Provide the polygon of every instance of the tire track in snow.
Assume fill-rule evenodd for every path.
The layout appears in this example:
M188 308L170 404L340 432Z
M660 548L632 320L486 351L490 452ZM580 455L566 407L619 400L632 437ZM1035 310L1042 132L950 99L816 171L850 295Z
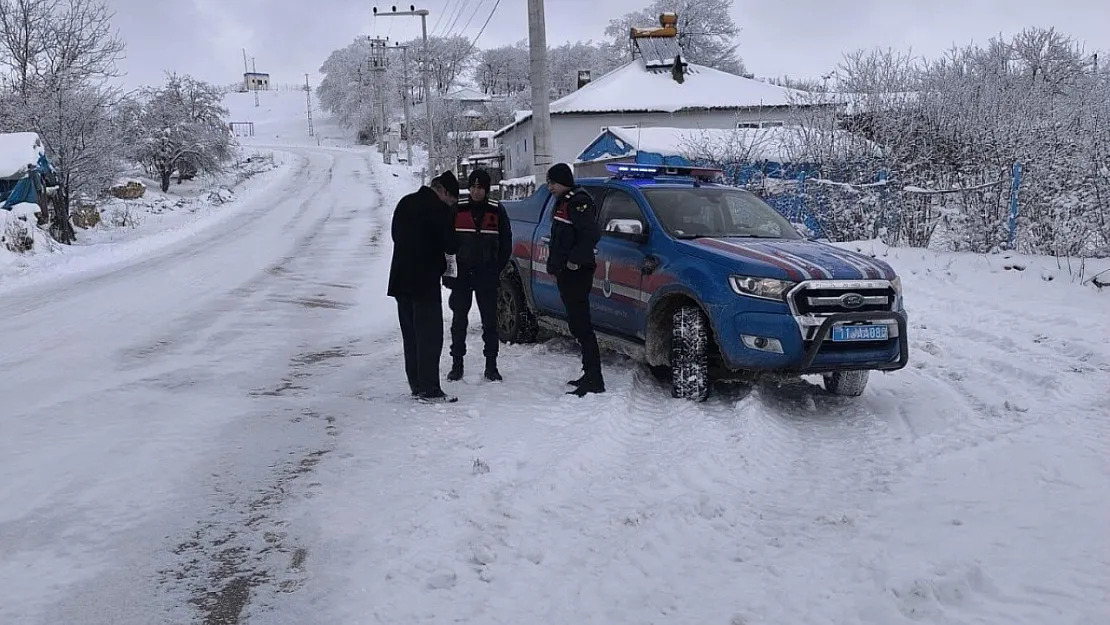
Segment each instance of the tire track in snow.
M209 518L200 520L194 534L174 551L183 563L163 573L183 585L206 625L239 623L249 609L254 616L267 611L270 593L296 592L304 582L311 553L294 536L280 513L298 482L304 482L319 461L333 450L339 431L339 416L311 396L312 379L350 358L362 356L353 352L360 341L351 338L345 345L322 343L316 330L308 329L299 343L300 352L290 360L289 372L275 385L250 392L275 416L288 415L297 434L284 443L286 459L271 464L260 480L243 482L242 471L248 467L233 468L212 477L224 500ZM365 245L367 232L381 226L380 201L375 215L366 220L366 206L345 205L335 193L321 193L314 199L329 206L326 215L312 223L310 232L300 239L293 253L276 266L284 271L265 271L256 278L257 292L227 314L244 336L256 335L268 326L289 327L296 332L299 326L327 328L344 306L312 306L329 291L350 289L326 286L353 279L356 284L366 276L368 259L379 252ZM225 330L213 330L208 341L195 340L193 354L211 354ZM242 356L233 349L226 354L230 359ZM311 496L312 483L302 488Z

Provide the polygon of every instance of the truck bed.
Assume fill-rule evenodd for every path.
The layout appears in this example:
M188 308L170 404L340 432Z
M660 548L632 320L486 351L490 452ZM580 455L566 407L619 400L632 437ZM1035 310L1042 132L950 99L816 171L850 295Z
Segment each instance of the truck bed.
M530 240L531 236L540 220L545 204L550 195L546 187L540 187L535 193L527 198L516 200L502 201L501 205L505 210L513 226L514 238L526 237Z

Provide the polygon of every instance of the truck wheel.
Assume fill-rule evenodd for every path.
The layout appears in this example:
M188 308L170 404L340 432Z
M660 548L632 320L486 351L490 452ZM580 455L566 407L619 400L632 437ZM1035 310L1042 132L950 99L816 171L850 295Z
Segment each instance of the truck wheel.
M671 353L672 397L700 402L708 397L710 385L708 370L709 337L707 320L701 310L695 306L686 305L678 309L674 314L672 320L672 348Z
M869 379L869 371L865 370L853 370L849 371L837 371L823 376L824 387L828 392L836 395L852 397L857 397L863 394Z
M528 306L520 281L515 273L509 273L502 276L497 305L497 324L499 340L505 343L530 343L536 340L538 332L538 326L535 318Z

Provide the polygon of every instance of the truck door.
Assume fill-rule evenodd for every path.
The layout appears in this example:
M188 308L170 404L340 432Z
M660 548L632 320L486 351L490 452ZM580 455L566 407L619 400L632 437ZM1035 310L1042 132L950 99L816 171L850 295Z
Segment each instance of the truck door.
M554 315L565 319L566 312L560 297L554 276L546 273L546 263L548 258L553 214L555 205L555 198L549 195L540 218L535 234L536 239L533 260L531 284L535 305L541 313ZM590 194L596 205L600 206L606 191L605 187L598 185L583 185L584 189ZM595 282L599 274L595 272Z
M538 311L542 314L555 315L565 318L565 309L561 301L554 276L546 272L546 264L549 256L552 219L555 202L555 197L543 191L539 191L547 195L535 232L535 236L531 270L531 286L533 301Z
M591 296L591 310L596 325L610 332L630 337L642 337L646 314L646 304L642 295L642 269L646 255L643 243L630 233L607 231L607 225L616 220L636 220L646 228L647 221L635 197L626 191L610 187L602 203L599 218L602 234L598 246L598 267Z

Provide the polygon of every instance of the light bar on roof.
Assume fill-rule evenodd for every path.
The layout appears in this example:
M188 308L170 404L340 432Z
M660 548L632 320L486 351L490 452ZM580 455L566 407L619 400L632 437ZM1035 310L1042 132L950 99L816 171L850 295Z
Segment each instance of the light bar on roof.
M706 179L712 179L722 174L722 170L713 168L682 166L648 165L633 163L611 163L606 165L606 169L616 177L642 177L675 176L690 177Z

